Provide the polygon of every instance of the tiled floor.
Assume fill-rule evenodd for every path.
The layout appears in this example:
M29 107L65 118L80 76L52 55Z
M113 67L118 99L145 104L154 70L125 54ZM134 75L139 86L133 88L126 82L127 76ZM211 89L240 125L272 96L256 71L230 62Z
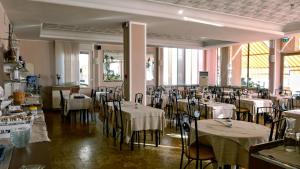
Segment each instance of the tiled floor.
M154 146L149 134L147 142L153 145L148 145L144 148L141 144L139 148L136 144L134 151L131 151L129 144L124 144L122 152L119 150L119 146L115 143L113 138L104 136L102 129L102 123L99 121L88 124L81 124L79 121L71 123L62 122L59 113L51 112L46 112L46 121L50 139L51 139L51 146L50 151L52 167L54 169L119 169L123 168L134 169L159 169L166 168L171 169L179 168L180 162L181 144L179 130L176 133L175 129L166 128L165 134L161 139L161 144L158 148ZM192 164L187 168L195 168L194 164Z

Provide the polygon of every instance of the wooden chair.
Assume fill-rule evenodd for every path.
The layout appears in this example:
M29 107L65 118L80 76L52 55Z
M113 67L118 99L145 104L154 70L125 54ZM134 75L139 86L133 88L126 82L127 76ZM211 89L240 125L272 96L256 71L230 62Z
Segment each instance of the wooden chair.
M285 118L282 118L274 120L271 124L271 128L269 137L269 141L274 141L279 140L284 138L284 134L286 127L286 120ZM274 136L274 140L273 138Z
M61 113L61 117L64 122L65 119L65 115L64 114L66 110L65 109L65 101L62 90L58 91L60 92L60 101Z
M167 111L167 115L169 118L170 120L172 118L173 114L173 108L172 93L170 89L168 96L168 99L166 105Z
M143 94L141 93L136 93L135 96L135 103L143 104Z
M100 119L102 119L103 123L103 133L106 133L107 137L109 136L109 113L106 97L105 95L101 95L101 100L102 114L100 115Z
M236 94L238 99L237 98L236 105L236 118L237 120L241 120L241 114L242 116L242 120L245 121L246 119L247 118L248 118L248 122L251 122L252 120L252 116L249 109L242 107L241 108L240 98L241 94L240 90L237 90Z
M162 91L158 89L154 90L151 96L151 107L162 109L162 101L163 103L162 96Z
M296 95L294 95L291 100L292 104L291 102L292 106L291 105L292 108L290 109L300 109L300 95L298 94Z
M115 124L114 133L115 141L119 136L120 140L120 150L122 150L122 147L124 136L123 119L121 107L121 103L120 100L114 100L113 103L114 110L115 116Z
M192 161L196 160L196 169L198 169L199 162L200 160L200 168L202 169L202 161L210 160L211 162L215 162L215 158L213 150L211 147L201 144L199 140L197 126L197 120L200 116L200 112L199 115L195 116L196 115L190 116L187 114L181 114L180 119L180 125L181 139L182 147L181 156L180 169L182 169L183 163L183 159L184 155L188 160L187 164L183 167L186 168ZM192 121L194 121L195 127L195 142L191 142L190 138L192 129L191 128ZM203 167L206 168L210 163Z

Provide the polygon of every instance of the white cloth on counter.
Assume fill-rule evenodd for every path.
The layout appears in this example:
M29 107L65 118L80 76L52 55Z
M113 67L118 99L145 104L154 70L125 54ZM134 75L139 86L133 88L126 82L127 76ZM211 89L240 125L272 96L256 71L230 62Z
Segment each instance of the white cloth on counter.
M268 142L270 130L269 128L258 124L241 121L231 120L232 127L227 127L223 124L215 120L210 119L208 120L198 120L198 133L201 143L211 145L213 149L216 159L220 165L228 164L233 165L238 165L244 167L248 167L249 151L250 146L257 144ZM194 133L194 123L191 126L193 130L192 133Z
M49 136L48 138L48 133L46 124L45 120L44 113L41 112L36 115L35 116L32 127L30 142L31 143L39 142L50 141Z

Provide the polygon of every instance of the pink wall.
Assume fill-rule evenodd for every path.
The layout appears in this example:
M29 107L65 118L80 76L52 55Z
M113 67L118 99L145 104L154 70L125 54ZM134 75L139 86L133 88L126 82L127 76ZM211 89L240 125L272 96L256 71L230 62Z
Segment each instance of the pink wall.
M52 41L32 40L21 40L19 44L20 54L22 56L26 63L34 65L34 74L38 75L39 74L41 78L40 79L40 85L45 86L49 86L54 85L55 81L55 77L54 58L54 42Z
M241 84L241 62L242 54L241 45L235 45L231 47L231 53L232 69L232 74L231 85L234 86L240 86Z
M209 85L216 85L217 83L216 84L217 78L217 50L216 48L213 48L205 50L205 62L206 60L205 70L208 71L209 81Z

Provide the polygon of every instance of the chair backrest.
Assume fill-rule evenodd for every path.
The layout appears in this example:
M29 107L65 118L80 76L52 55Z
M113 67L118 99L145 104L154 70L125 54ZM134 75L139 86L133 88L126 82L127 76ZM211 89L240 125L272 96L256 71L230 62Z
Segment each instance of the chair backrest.
M100 98L101 105L102 106L100 106L102 110L102 115L100 112L100 116L103 120L107 118L108 118L108 109L107 100L105 95L102 95L100 96L101 100Z
M160 89L156 89L152 92L151 99L151 106L153 107L162 109L162 100L163 102L162 97L162 91Z
M200 102L199 99L196 98L192 96L188 96L188 98L187 111L189 115L193 115L195 111L200 111L199 102Z
M64 109L65 105L65 101L62 90L58 91L60 92L60 103L61 109Z
M121 103L119 100L114 100L113 103L114 110L115 116L116 129L120 129L123 130L123 120L122 116Z
M196 156L198 160L199 156L199 142L197 122L198 117L196 117L193 115L189 116L191 115L185 114L181 114L180 117L180 126L181 138L182 148L182 152L189 154L190 152L188 147L193 143L195 143L197 147L196 148ZM192 129L191 128L192 122L194 122L195 128L194 127L195 135L195 142L191 142L194 140L191 140L191 134ZM200 117L200 114L199 115Z
M179 113L178 97L177 99L178 95L176 93L172 93L171 96L172 103L173 107L173 111L174 109L177 114Z
M106 100L109 101L113 101L114 98L115 88L108 87L107 89L106 87Z
M270 99L270 93L268 89L258 89L257 93L257 97L259 98L266 99Z
M279 108L281 111L285 111L293 109L293 99L291 98L282 98L278 100L278 104Z
M269 141L280 140L278 139L283 139L285 130L286 128L286 118L282 118L274 120L271 124L271 128L269 137ZM273 138L274 136L274 140Z
M135 96L135 103L138 103L143 104L143 94L141 93L136 93Z
M259 124L259 120L258 115L263 113L264 115L264 125L272 123L272 121L281 117L281 112L283 111L280 111L275 105L270 107L269 106L261 107L257 107L256 112L256 117L257 115L256 122L258 124Z

